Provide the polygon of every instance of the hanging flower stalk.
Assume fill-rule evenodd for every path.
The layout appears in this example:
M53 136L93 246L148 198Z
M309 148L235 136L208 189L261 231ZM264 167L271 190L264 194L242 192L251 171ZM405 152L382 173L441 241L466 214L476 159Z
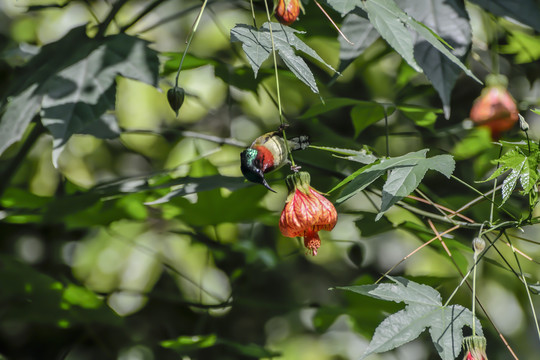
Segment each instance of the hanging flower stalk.
M491 132L493 140L499 139L502 133L511 129L519 119L519 114L516 103L507 90L507 85L508 81L506 77L502 75L489 75L486 80L487 85L479 97L475 100L470 113L470 119L478 125L488 127Z
M469 336L464 339L463 342L465 350L465 356L463 360L488 360L486 353L486 341L485 337L481 336Z
M328 200L319 192L310 186L310 175L306 172L297 172L286 177L286 183L288 187L289 193L285 206L281 214L279 225L281 231L284 236L291 237L295 237L299 236L304 237L304 244L308 252L315 256L321 244L321 241L317 231L324 230L329 231L333 229L337 221L337 212L332 203Z

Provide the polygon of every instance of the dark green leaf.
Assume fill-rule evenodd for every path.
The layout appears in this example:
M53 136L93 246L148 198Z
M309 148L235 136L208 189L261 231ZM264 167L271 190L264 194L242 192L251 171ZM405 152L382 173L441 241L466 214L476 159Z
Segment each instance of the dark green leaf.
M466 10L462 1L454 0L443 1L421 0L398 0L397 4L408 14L432 30L452 47L452 53L459 59L463 61L471 45L471 28ZM450 118L450 96L455 83L461 72L459 66L449 59L423 38L416 32L414 38L414 57L438 93L442 101L445 117Z
M366 212L359 212L360 219L355 221L357 228L360 229L362 237L365 238L393 230L397 227L385 217L383 216L381 220L375 223L376 213Z
M540 24L538 20L540 17L540 7L537 1L533 0L508 1L506 0L472 0L470 1L477 4L486 10L498 16L512 18L522 23L531 27L540 33Z
M115 77L119 75L157 86L158 62L155 51L149 49L146 42L131 36L120 34L106 38L102 43L93 41L88 45L93 47L89 54L83 59L53 75L44 86L45 95L42 102L43 113L42 118L43 125L53 134L53 161L55 165L64 146L71 135L79 133L92 135L103 138L109 138L119 135L119 128L111 123L111 119L107 117L103 118L106 111L114 109L116 92Z
M364 102L359 100L348 98L329 98L325 99L324 103L317 103L310 107L303 115L298 118L300 119L308 119L334 110L353 105L359 104Z
M386 113L385 110L385 106L374 102L364 102L364 101L353 107L351 111L351 117L355 130L355 138L366 128L382 119L384 119L385 115L388 116L392 114L396 107L386 107Z
M368 15L369 19L372 25L376 28L379 33L390 45L395 50L399 53L408 64L418 72L422 72L422 70L415 61L413 53L413 43L410 32L405 26L403 22L404 14L392 0L382 0L378 1L367 1L363 4Z
M341 30L345 35L353 44L348 43L342 36L338 37L340 44L340 62L338 70L341 72L370 46L374 42L381 36L367 18L360 16L353 12L348 14L344 19Z
M172 180L169 182L160 185L159 188L170 187L174 187L176 188L166 195L158 199L146 203L146 205L154 205L168 202L172 198L179 196L206 191L222 187L234 191L246 187L253 186L253 184L249 183L242 177L230 177L218 175L211 175L211 176L195 178L196 177L185 177Z

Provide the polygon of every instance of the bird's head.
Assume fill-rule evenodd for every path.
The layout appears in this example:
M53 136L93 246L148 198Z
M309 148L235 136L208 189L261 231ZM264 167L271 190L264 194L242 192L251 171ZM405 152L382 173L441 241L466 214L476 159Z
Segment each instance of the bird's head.
M275 192L269 185L265 179L264 174L262 170L258 160L257 161L258 150L252 148L248 148L240 153L241 161L241 170L244 176L247 180L252 182L261 184L271 191Z

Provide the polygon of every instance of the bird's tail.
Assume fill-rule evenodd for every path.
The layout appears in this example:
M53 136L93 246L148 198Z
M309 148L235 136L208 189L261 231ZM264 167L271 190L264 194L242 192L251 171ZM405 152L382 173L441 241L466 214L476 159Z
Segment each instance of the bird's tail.
M303 136L296 137L289 140L289 144L292 151L297 150L303 150L307 148L310 144L308 136L303 135Z

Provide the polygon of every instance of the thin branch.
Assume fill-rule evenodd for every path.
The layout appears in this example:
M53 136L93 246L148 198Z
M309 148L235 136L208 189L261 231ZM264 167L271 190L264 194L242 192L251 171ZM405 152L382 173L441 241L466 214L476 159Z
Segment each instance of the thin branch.
M108 27L122 7L129 1L127 0L117 0L112 7L109 13L105 19L100 25L99 23L98 31L95 38L99 38L104 36L106 31Z
M124 32L126 31L134 25L144 17L156 8L167 0L155 0L147 6L146 7L143 11L130 22L122 27L121 26L120 32Z
M461 227L457 225L443 232L438 234L439 236L436 236L431 239L420 246L404 257L397 263L393 266L378 279L375 283L376 284L380 282L383 279L398 266L413 255L424 247L428 245L432 242L437 239L438 239L440 235L441 237Z

